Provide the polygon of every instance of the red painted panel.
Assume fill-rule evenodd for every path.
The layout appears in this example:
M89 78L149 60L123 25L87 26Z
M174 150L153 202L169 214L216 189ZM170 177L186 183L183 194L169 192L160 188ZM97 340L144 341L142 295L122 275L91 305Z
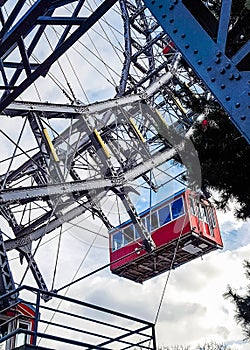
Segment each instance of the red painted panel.
M189 215L185 214L176 220L169 223L162 227L161 227L152 233L152 237L155 243L157 248L169 244L172 240L176 239L180 236L190 232L190 225L188 216ZM110 262L114 262L111 266L111 270L115 269L131 261L135 260L143 255L148 253L143 249L141 249L141 240L138 240L127 245L113 252L110 248ZM115 261L119 259L122 258L120 261L115 262ZM151 256L148 257L151 259Z
M202 221L196 216L191 213L191 205L189 196L192 195L196 199L197 207L196 211L198 216L198 211L199 195L187 189L184 194L174 197L176 199L183 196L185 207L185 214L177 219L168 223L165 226L161 227L152 233L152 238L156 245L156 250L168 245L172 241L178 239L179 235L184 235L193 231L199 235L222 247L223 245L215 210L212 206L209 210L213 210L214 218L216 223L215 227L209 226L208 223ZM114 264L111 265L111 271L116 269L119 267L124 266L129 263L148 253L142 248L141 239L120 248L115 251L112 251L112 235L110 235L110 262ZM150 254L148 259L152 259Z
M186 205L187 205L189 209L190 225L192 230L198 234L209 239L210 241L214 242L220 246L222 247L223 245L222 239L220 233L219 225L215 209L211 206L209 202L208 201L209 210L212 210L215 221L215 227L213 227L206 222L200 220L196 214L196 216L191 214L190 205L189 195L197 196L193 191L187 190L185 196L186 194Z

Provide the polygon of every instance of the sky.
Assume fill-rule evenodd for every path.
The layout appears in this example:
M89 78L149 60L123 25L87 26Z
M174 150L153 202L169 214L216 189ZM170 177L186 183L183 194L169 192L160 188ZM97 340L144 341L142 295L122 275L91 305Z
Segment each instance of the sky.
M182 344L194 347L199 344L211 341L223 342L239 350L250 350L250 344L244 343L241 327L234 321L234 306L230 301L222 298L229 284L244 295L248 281L245 277L242 262L249 257L250 247L249 222L237 221L233 215L233 206L227 213L218 212L218 217L225 248L188 263L168 273L163 274L148 281L141 285L115 276L107 269L74 285L68 290L67 295L72 297L154 322L158 309L164 286L168 278L167 285L156 326L157 340L159 346ZM78 278L95 269L109 262L108 240L101 236L95 237L94 231L107 237L107 230L97 221L87 217L74 220L74 224L85 224L82 228L68 224L64 225L55 284L56 289L70 282L73 276ZM91 101L108 98L113 95L115 80L121 69L121 63L111 50L106 49L106 43L114 33L111 29L107 38L102 42L99 36L87 37L83 43L95 53L95 63L92 55L80 41L75 47L74 64L78 68L78 72L73 72L69 64L69 58L61 58L61 67L67 67L67 72L71 77L70 82L75 94L81 101L88 102L82 90L86 90ZM57 253L58 231L43 239L46 243L37 252L37 260L42 262L41 269L50 287L53 283L53 267ZM37 99L36 89L40 90L42 101L61 102L61 95L56 88L49 89L42 77L37 83L36 88L32 87L22 97L27 100ZM12 127L16 123L5 118L2 122L1 126L15 141L18 137L17 126ZM10 262L18 281L25 267L20 267L17 257L17 253L13 251L10 255ZM56 78L66 86L63 70L55 64L53 74L47 77L51 80ZM10 153L11 143L1 141L2 153L6 156ZM23 147L29 147L30 135L27 131L22 142ZM90 63L83 67L80 54L83 49L85 60L89 59ZM96 71L94 66L99 66L102 74L106 68L105 73L94 79ZM29 273L24 283L33 283ZM106 55L102 63L99 54L99 50ZM112 61L108 68L101 64ZM140 197L136 200L143 202L144 198ZM119 46L120 36L115 42ZM106 84L107 80L111 80L112 84ZM6 228L1 221L1 229ZM39 56L44 52L35 52ZM22 122L18 120L20 130ZM79 82L77 75L82 78ZM119 21L117 15L115 21Z
M234 305L223 298L223 294L227 289L228 284L243 293L249 281L245 278L242 264L243 260L248 258L250 251L249 222L237 222L230 213L218 213L224 245L223 250L210 253L202 259L197 259L171 272L156 326L158 345L189 344L193 346L206 342L213 341L223 342L231 345L238 349L250 349L250 345L242 342L243 337L241 329L234 321ZM100 274L88 281L82 282L83 288L86 282L89 290L86 297L87 301L137 316L150 321L154 321L164 285L168 276L167 272L141 285L105 273ZM75 288L81 290L81 284Z
M226 213L218 212L218 216L224 245L223 250L217 250L173 270L160 275L142 284L138 284L111 274L108 268L71 286L65 295L87 302L153 322L156 316L165 283L168 280L166 289L156 325L157 346L180 345L190 345L193 350L197 345L212 341L228 344L234 349L243 350L250 350L250 344L243 342L244 335L240 326L236 324L234 317L234 305L223 297L229 285L244 295L248 283L242 264L244 260L249 258L250 248L249 222L237 221L230 211ZM98 231L100 226L89 219L84 219L85 230L72 227L64 232L62 236L58 270L57 270L55 287L59 288L64 286L72 280L72 276L80 265L76 278L78 278L108 263L108 241L102 237L98 237L90 251L89 248L95 236L86 229L90 227L94 231ZM51 267L56 251L56 243L50 242L39 249L37 260L43 259L42 266L49 287L52 277ZM59 293L64 295L65 288ZM27 276L26 283L30 282ZM105 234L105 229L101 232Z
M156 325L158 346L176 345L180 344L194 346L211 341L223 342L239 350L250 349L250 345L242 341L244 337L241 328L234 320L234 306L229 300L225 300L223 296L229 284L243 294L249 281L246 280L242 264L249 256L250 251L249 222L237 222L231 212L226 213L218 213L222 236L224 241L224 248L197 259L172 271L169 277L167 272L140 285L128 280L112 275L108 269L80 282L69 289L68 294L92 303L154 322L166 280L169 278ZM83 275L107 262L107 249L103 242L95 245L85 261L77 276ZM75 233L73 237L70 233L71 244L75 239L74 254L76 249L86 251L89 245L84 238L84 233ZM73 258L68 255L70 261L66 261L67 252L65 247L63 262L63 274L71 265Z

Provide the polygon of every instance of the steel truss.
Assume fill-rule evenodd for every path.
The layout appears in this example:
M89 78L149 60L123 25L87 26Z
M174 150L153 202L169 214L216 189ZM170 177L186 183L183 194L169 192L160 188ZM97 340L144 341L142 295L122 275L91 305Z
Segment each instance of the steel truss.
M149 174L151 170L157 168L183 151L188 142L175 132L174 128L169 129L161 114L148 106L145 100L151 100L154 95L159 93L159 89L170 83L174 78L178 70L179 60L177 60L171 72L167 72L150 85L143 93L143 103L141 94L130 95L86 106L73 105L69 106L47 104L14 102L5 112L13 118L20 116L27 120L36 136L39 151L30 157L17 168L3 175L1 180L4 187L1 192L0 199L1 208L8 212L6 219L13 230L15 238L5 240L6 251L17 249L26 257L39 287L46 292L47 288L38 269L32 268L35 262L31 252L32 242L41 239L44 235L53 231L64 223L72 220L88 210L101 219L108 229L113 226L104 214L100 202L111 191L120 198L143 240L147 251L153 249L153 243L150 236L141 223L135 208L129 197L129 192L134 190L130 185L140 178L156 192L158 187L150 178ZM66 120L71 120L70 126L51 140L48 134L44 133L46 121L51 119L62 118ZM15 215L15 207L25 211L28 205L36 205L43 209L39 216L25 222L24 216ZM28 260L32 258L32 263ZM171 144L175 145L174 149Z
M212 100L211 91L226 109L241 131L244 125L244 136L249 137L247 114L249 110L248 73L249 44L245 41L239 49L231 51L233 42L240 36L245 35L239 27L228 30L230 8L223 1L220 20L216 22L208 9L199 2L200 11L196 11L196 4L169 0L162 5L159 0L148 2L119 0L123 22L124 42L124 57L120 77L112 98L106 101L84 104L73 101L72 105L13 101L41 76L46 77L52 64L70 48L81 36L89 31L107 12L115 4L115 0L107 0L95 6L93 11L86 10L84 1L79 1L71 15L59 16L56 11L74 2L39 0L26 11L23 2L18 1L6 19L2 3L1 21L2 25L0 47L2 80L0 110L12 119L22 117L24 122L23 129L27 125L34 140L34 149L24 149L3 131L3 136L10 142L14 143L14 150L6 170L1 176L0 213L9 226L12 234L5 239L2 257L6 257L6 251L18 249L21 259L25 258L40 289L48 289L35 261L31 244L88 211L101 220L108 229L112 224L103 209L103 200L111 193L120 199L142 238L146 248L149 252L153 247L150 237L141 224L135 207L130 198L131 192L136 192L136 181L145 184L154 192L160 187L151 175L151 169L158 169L178 154L185 158L185 152L191 154L187 139L182 137L198 118L189 101ZM33 53L43 45L42 36L51 25L61 28L57 40L52 46L52 52L38 62L33 60ZM65 122L64 130L57 131L49 122L58 120ZM192 35L193 31L200 34L198 42ZM214 23L217 29L216 33L212 31ZM2 288L2 294L10 289ZM185 14L187 21L181 20ZM18 162L18 155L22 161Z
M214 95L227 112L235 125L246 139L250 142L250 124L249 120L250 94L249 84L250 80L250 46L249 35L250 11L246 7L234 18L231 12L233 4L237 6L236 1L228 0L222 0L216 5L221 8L217 19L208 7L203 1L173 0L164 1L156 0L144 0L145 4L171 38L182 54L193 69ZM209 7L215 6L212 0Z
M115 4L116 0L106 0L99 5L93 12L86 13L86 17L79 17L79 14L84 4L84 0L79 0L71 16L61 17L56 15L56 11L68 4L76 2L73 0L64 0L60 1L38 0L30 8L26 13L24 7L26 3L22 1L18 1L5 21L3 13L3 8L6 2L1 6L1 20L2 28L0 34L1 41L0 48L2 83L1 90L3 90L0 106L0 111L2 111L36 80L41 76L45 76L52 64L62 55L85 33ZM65 28L54 45L52 53L47 56L42 62L35 63L31 56L41 42L41 37L48 25L61 26L64 24ZM77 27L72 33L71 29ZM15 53L13 60L13 53Z

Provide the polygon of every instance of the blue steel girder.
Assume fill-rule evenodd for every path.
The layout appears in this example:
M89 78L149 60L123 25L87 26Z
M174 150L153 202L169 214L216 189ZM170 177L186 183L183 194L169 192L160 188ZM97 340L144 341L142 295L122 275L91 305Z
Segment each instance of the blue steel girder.
M34 26L37 25L37 19L41 16L47 13L50 9L55 9L56 7L64 5L66 1L38 0L25 14L20 20L15 23L16 17L19 13L15 11L16 7L13 10L5 24L4 24L0 34L1 41L0 50L0 56L3 57L8 54L12 47L17 45L18 40L21 38L26 37L28 33L30 33ZM67 3L71 3L76 0L68 0ZM21 4L19 7L17 3L18 10L20 10Z
M246 9L243 19L239 19L234 28L230 22L230 17L232 0L222 0L221 5L220 16L218 21L206 6L199 0L144 0L145 4L154 16L163 29L171 38L178 49L197 75L200 77L228 114L235 125L250 144L250 41L248 40L238 49L232 49L229 42L244 35L244 29L248 36L249 34L250 11Z
M0 72L4 85L0 86L0 91L3 91L0 101L0 112L2 111L41 76L45 76L53 63L60 57L84 34L113 6L117 0L105 0L87 17L78 17L80 10L84 3L84 0L78 0L75 11L72 16L64 17L53 16L53 12L57 8L76 1L77 0L37 0L25 14L19 19L17 15L22 6L23 1L19 1L6 21L2 23L2 28L0 34ZM39 43L43 32L47 25L63 25L67 26L66 27L54 48L53 52L46 57L40 64L34 64L31 59L32 54ZM13 55L11 55L17 48L21 57L18 61L13 61ZM24 39L32 34L31 41L25 46ZM10 78L6 70L12 68L12 75ZM77 28L74 31L68 32L73 26ZM25 77L20 73L25 72ZM12 60L8 61L9 56Z

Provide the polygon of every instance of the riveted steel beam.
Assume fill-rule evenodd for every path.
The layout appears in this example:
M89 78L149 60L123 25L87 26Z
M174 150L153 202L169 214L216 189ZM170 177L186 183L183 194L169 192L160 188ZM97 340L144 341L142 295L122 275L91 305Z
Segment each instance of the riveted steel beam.
M243 59L249 58L250 46L249 41L244 44L237 52L231 53L232 52L228 38L233 30L233 28L229 28L229 22L231 7L231 1L226 0L222 0L221 12L218 22L207 7L199 0L194 1L168 0L164 1L160 0L144 0L145 4L149 9L163 28L165 32L169 35L177 47L196 73L203 81L227 112L231 118L232 121L246 139L250 142L250 79L249 64L246 70L247 63L240 64ZM248 25L244 18L241 26ZM198 5L199 11L196 10Z

